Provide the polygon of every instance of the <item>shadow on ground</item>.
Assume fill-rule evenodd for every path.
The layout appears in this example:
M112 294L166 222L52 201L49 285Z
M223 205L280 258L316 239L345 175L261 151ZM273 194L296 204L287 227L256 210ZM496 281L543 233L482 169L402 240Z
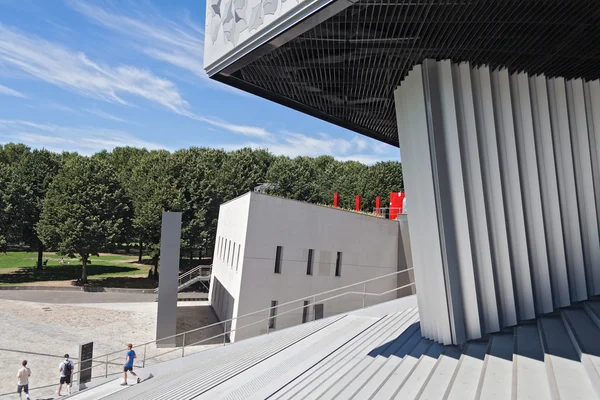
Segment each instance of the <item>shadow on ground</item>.
M153 279L149 279L146 277L105 277L107 278L96 279L90 280L88 286L95 287L119 288L140 289L153 289L158 287L158 282Z
M25 267L5 273L0 273L0 283L15 284L49 281L78 280L81 276L81 266L71 265L62 265L58 266L49 266L41 270L30 267ZM117 266L109 265L93 264L87 266L88 277L93 278L94 275L99 275L113 273L118 273L139 272L137 268L126 266Z
M181 306L177 308L177 334L214 324L219 322L210 305L204 305L200 306ZM186 333L185 342L186 346L216 344L223 343L223 328L221 324L190 333ZM177 346L181 346L183 342L183 337L178 337Z

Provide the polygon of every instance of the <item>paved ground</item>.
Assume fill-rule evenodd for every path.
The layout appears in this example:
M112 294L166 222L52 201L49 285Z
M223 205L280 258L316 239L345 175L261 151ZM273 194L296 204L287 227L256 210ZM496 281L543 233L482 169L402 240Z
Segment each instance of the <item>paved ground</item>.
M0 399L19 398L14 395L4 396L4 394L16 390L16 373L23 359L27 359L32 370L31 386L36 387L54 383L58 378L58 366L65 352L77 359L79 344L94 341L94 355L100 355L123 348L128 341L137 344L153 340L155 336L156 308L155 295L135 294L38 291L0 291L0 363ZM178 332L203 326L216 322L215 316L207 302L188 302L178 303ZM147 357L154 357L148 364L181 356L181 349L156 349L154 345L146 348ZM188 336L187 345L190 339L194 342L220 334L219 326ZM219 344L223 340L217 338L204 343L200 346L186 347L186 355ZM123 362L125 351L117 353L108 373L118 372ZM33 392L35 398L52 399L55 387ZM94 376L105 373L105 365L94 368ZM143 356L144 347L136 347L138 359Z
M25 301L32 302L40 302L58 304L98 303L119 303L142 302L155 302L157 294L142 294L98 292L57 291L45 290L0 290L0 299Z

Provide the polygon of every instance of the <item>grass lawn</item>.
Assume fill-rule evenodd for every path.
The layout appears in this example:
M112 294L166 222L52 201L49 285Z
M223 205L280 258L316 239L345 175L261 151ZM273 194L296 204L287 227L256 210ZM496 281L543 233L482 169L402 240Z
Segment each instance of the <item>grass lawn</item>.
M76 280L81 277L81 261L77 258L72 259L65 257L63 266L59 263L62 258L54 253L44 253L44 259L48 260L47 265L40 271L35 268L37 260L37 252L14 251L0 254L0 285L27 284L52 281L65 281ZM108 254L103 254L99 257L92 256L87 269L89 279L91 284L96 286L129 287L144 288L157 286L155 281L146 279L150 265L138 264L136 256Z

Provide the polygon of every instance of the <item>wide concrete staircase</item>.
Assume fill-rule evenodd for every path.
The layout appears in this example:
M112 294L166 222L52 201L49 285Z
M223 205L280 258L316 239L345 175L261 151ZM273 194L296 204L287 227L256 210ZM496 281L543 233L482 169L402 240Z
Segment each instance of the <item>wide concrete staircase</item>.
M72 397L77 400L88 399L316 399L595 399L600 398L600 301L592 300L491 335L487 339L470 342L461 348L454 346L444 346L421 337L417 309L413 296L354 312L306 324L246 340L154 366L143 371L143 377L154 376L140 384L122 388L118 379Z

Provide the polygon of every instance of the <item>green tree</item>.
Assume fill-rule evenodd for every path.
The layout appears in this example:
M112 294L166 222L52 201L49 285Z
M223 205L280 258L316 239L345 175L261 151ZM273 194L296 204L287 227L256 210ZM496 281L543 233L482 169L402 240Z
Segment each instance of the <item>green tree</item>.
M0 163L5 164L11 166L17 163L29 153L31 149L27 146L23 144L8 143L3 146L0 145Z
M226 153L223 164L219 171L218 180L221 186L221 196L225 202L254 189L260 183L264 183L267 175L267 172L275 157L266 150L254 150L250 148L245 148L227 153Z
M340 206L344 208L351 209L355 209L355 201L356 195L360 195L365 198L366 176L367 166L361 163L354 161L347 161L339 164L339 172L334 183L334 191L340 194Z
M309 157L297 157L293 159L281 156L276 158L271 165L267 173L267 181L278 185L278 188L270 192L271 193L298 200L315 203L320 201L322 196L317 181L318 171L314 159Z
M118 177L128 197L132 197L133 191L137 189L133 180L133 170L141 163L143 158L149 152L144 148L140 149L127 146L129 147L120 147L114 148L111 152L103 151L93 155L106 161L112 166ZM129 246L130 242L139 241L139 257L141 262L143 250L143 245L139 240L136 230L132 224L124 226L122 237L116 237L118 244L125 243L125 250L129 255ZM134 207L133 213L135 209L135 204Z
M191 264L194 252L198 247L205 248L212 237L213 227L213 221L218 214L218 208L223 200L224 187L219 178L219 172L224 163L226 153L222 150L203 148L192 148L178 151L173 154L171 168L176 190L179 196L182 215L182 246L189 254Z
M365 176L365 184L362 195L363 197L363 210L372 211L375 207L375 201L376 197L381 197L383 207L387 207L386 205L389 201L389 196L390 192L396 192L403 191L403 181L402 166L400 162L394 161L386 161L377 163L368 167Z
M76 157L70 156L52 183L43 203L43 210L38 226L38 233L45 246L57 249L59 254L71 257L80 256L82 263L81 283L87 283L87 267L90 256L96 255L122 233L131 205L127 198L116 174L110 165L104 161L85 157Z
M178 194L173 185L173 180L170 174L170 153L166 151L151 151L139 159L137 165L133 167L131 174L131 197L134 210L132 225L140 243L140 250L144 245L153 259L155 277L157 274L159 253L161 232L162 212L170 210L174 207L178 209ZM141 263L141 251L139 260Z
M8 185L8 179L10 175L9 166L5 164L0 161L0 252L6 251L8 228L9 223L8 222L9 219L6 211L5 194L5 190ZM1 148L0 153L1 155Z
M49 187L59 170L59 156L46 150L32 150L34 151L20 154L19 159L14 161L4 193L7 214L12 223L12 237L38 251L37 269L42 269L44 247L37 234L37 224L40 218L44 198Z

